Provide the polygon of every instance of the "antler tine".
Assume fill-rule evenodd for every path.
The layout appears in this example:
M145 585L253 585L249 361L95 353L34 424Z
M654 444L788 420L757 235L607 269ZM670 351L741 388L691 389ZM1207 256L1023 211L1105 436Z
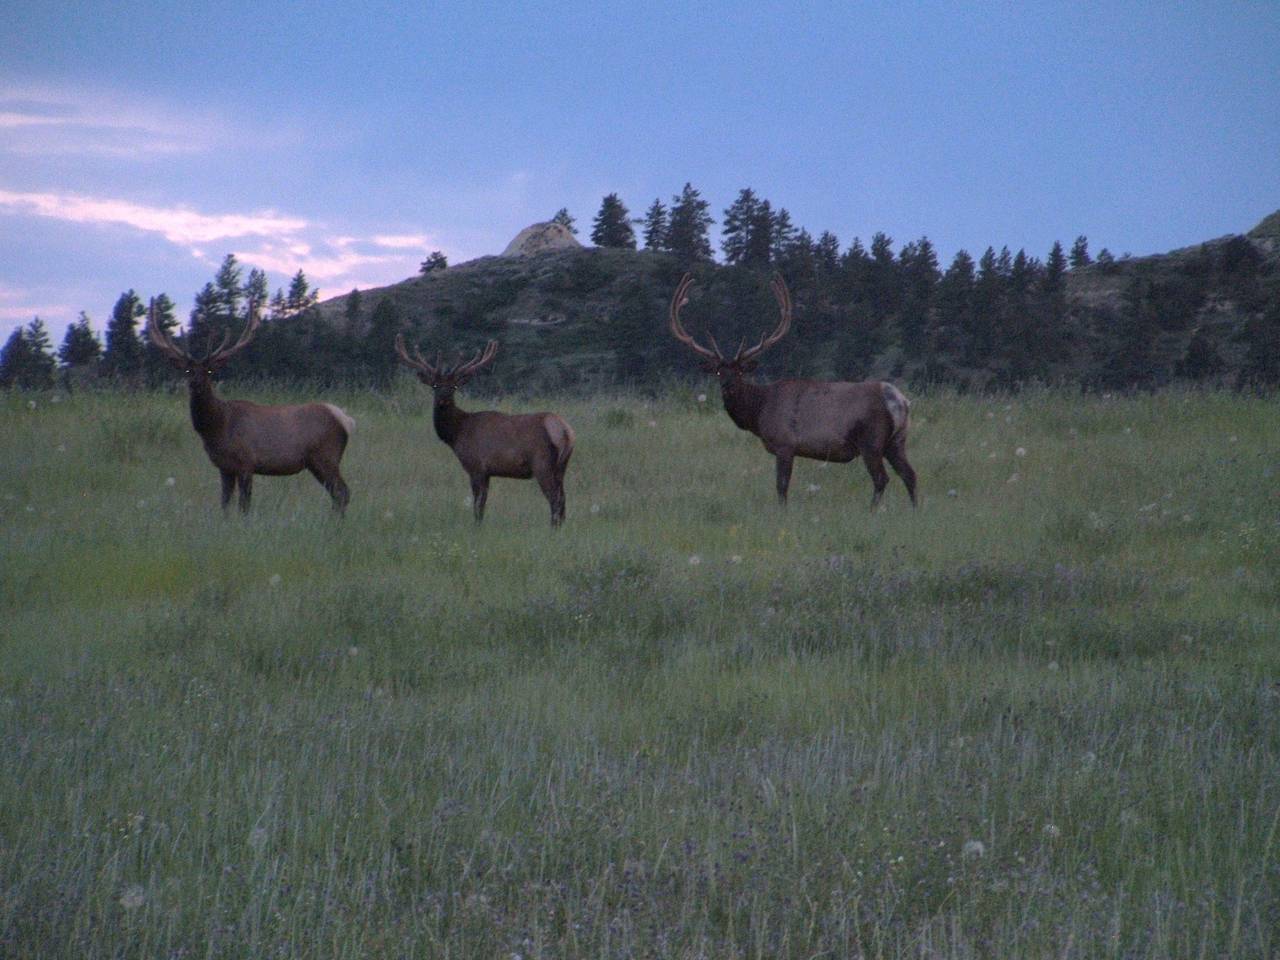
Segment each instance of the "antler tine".
M697 343L694 339L684 328L680 321L679 314L682 307L688 302L687 292L693 281L693 275L687 272L678 285L672 298L669 314L669 327L672 334L677 340L683 343L699 355L709 359L724 359L712 336L711 340L714 350L709 350Z
M465 363L460 364L451 372L454 377L470 377L494 360L498 347L498 340L489 340L483 350L477 353L476 357Z
M257 311L257 302L251 298L248 302L248 321L244 330L236 342L228 348L227 344L230 339L231 334L229 329L225 334L222 343L217 350L211 352L206 359L206 363L222 365L250 344L261 322L261 318Z
M789 292L783 279L779 273L771 282L771 287L780 309L781 316L779 322L773 331L763 337L757 345L738 355L737 360L750 360L780 340L789 330L792 318L792 306Z
M159 350L184 363L190 362L187 354L176 346L166 332L162 330L156 321L155 297L151 297L149 303L147 317L146 332L149 339Z
M413 355L411 356L406 347L403 333L397 333L395 340L395 350L400 361L410 367L420 370L430 376L435 377L436 369L423 358L419 347L415 344L413 348Z

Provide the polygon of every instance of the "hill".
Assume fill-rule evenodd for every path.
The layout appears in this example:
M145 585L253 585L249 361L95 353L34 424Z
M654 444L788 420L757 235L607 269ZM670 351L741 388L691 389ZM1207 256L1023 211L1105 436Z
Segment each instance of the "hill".
M776 268L786 276L796 301L796 324L790 337L766 358L765 374L943 380L970 387L1011 386L1034 380L1069 381L1108 387L1157 386L1177 379L1234 383L1258 376L1259 356L1280 324L1280 216L1277 211L1248 232L1157 255L1095 262L1066 271L1055 289L1051 265L1022 254L989 251L966 278L958 267L918 262L928 241L907 244L886 260L855 249L824 265L809 254L782 259L762 269L706 263L694 267L699 281L687 313L691 329L712 332L722 345L757 335L777 318L763 275ZM626 382L654 385L664 376L693 376L694 361L664 330L668 297L685 268L670 253L577 247L576 243L512 256L489 256L361 293L364 313L352 335L365 335L372 306L387 300L403 328L429 351L459 352L494 337L504 344L495 387L576 388ZM318 304L318 316L334 326L348 321L347 295Z

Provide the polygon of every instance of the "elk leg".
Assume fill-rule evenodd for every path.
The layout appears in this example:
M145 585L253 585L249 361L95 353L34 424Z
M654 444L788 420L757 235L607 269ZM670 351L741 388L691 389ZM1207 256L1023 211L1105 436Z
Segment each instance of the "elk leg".
M221 506L225 512L229 506L230 501L236 484L236 478L235 474L228 472L221 472Z
M776 454L776 482L777 494L780 505L786 505L793 464L793 454Z
M252 473L240 475L238 479L239 485L239 494L238 505L242 513L247 513L250 508L250 503L252 491L253 477Z
M888 484L889 478L884 466L882 454L869 447L864 447L861 454L874 485L874 491L870 509L874 510L879 504L884 491Z
M565 511L565 496L563 484L563 477L552 473L538 475L537 480L542 491L550 506L552 527L558 526L563 522Z
M484 475L472 475L471 480L471 487L473 499L473 509L475 521L478 525L482 522L488 493L489 477Z
M331 466L321 463L308 463L307 468L316 480L320 483L333 499L333 508L339 515L343 514L350 498L349 489L342 478L336 465Z
M907 488L913 508L917 505L916 488L916 473L906 457L904 444L899 441L890 445L886 451L885 456L894 470L900 477Z

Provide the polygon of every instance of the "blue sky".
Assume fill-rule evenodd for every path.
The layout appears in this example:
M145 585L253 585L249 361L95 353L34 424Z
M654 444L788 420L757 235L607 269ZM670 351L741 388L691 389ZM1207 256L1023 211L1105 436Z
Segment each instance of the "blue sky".
M9 3L0 44L0 335L38 313L60 341L66 323L86 309L99 332L119 292L169 293L185 317L194 294L228 251L268 272L273 290L302 268L325 297L411 277L428 251L441 248L455 262L499 251L517 231L567 205L585 234L604 194L617 191L635 214L692 182L710 202L717 220L741 187L750 186L812 231L833 230L844 245L882 229L900 243L928 235L946 262L959 248L1022 247L1042 258L1053 242L1087 234L1092 247L1144 255L1247 229L1280 205L1280 2L1164 3L549 3L339 4L26 2Z

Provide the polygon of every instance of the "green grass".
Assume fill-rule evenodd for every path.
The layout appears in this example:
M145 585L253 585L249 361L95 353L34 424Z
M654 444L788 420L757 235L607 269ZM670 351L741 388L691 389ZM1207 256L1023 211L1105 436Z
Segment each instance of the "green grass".
M343 467L354 498L340 523L312 478L258 478L251 518L220 515L217 477L188 424L183 396L0 397L0 955L7 957L1271 957L1280 945L1280 403L1200 392L1118 400L1051 393L991 401L943 394L916 398L911 448L924 499L913 513L896 478L876 514L864 468L798 461L788 511L773 505L773 461L711 402L684 393L655 405L631 398L501 404L508 409L557 408L577 430L565 528L551 532L546 504L531 482L494 481L484 527L472 526L465 475L432 431L424 391L333 397L359 421Z

